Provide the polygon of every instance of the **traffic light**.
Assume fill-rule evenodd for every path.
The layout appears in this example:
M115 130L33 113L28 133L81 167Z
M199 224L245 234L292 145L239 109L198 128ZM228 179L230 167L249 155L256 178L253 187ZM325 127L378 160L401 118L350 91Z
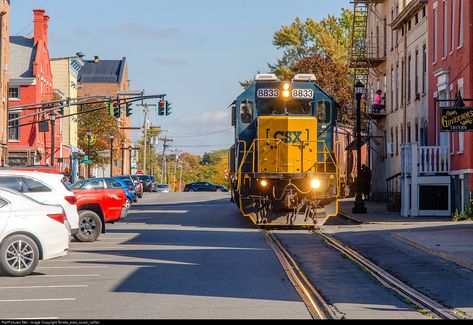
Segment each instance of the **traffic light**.
M113 116L117 118L120 118L121 116L121 110L120 106L118 102L113 102Z
M65 114L65 104L62 100L60 103L59 101L60 108L60 112L61 116L64 116Z
M158 108L158 115L160 116L164 116L166 115L167 105L168 107L167 101L163 100L162 99L159 103Z
M132 103L126 103L126 117L130 117L132 114Z
M172 108L171 103L167 102L166 109L166 116L168 116L172 114Z

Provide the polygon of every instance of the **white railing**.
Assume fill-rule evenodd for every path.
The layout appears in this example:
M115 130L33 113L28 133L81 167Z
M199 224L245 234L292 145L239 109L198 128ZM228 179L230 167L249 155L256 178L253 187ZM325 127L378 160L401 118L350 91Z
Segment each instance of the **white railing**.
M431 175L448 174L451 166L449 148L440 146L430 147L420 147L416 144L406 144L401 146L401 173L407 176L411 176L416 172L416 176L425 175Z
M419 159L419 174L444 174L450 172L450 153L448 147L420 147L418 159Z

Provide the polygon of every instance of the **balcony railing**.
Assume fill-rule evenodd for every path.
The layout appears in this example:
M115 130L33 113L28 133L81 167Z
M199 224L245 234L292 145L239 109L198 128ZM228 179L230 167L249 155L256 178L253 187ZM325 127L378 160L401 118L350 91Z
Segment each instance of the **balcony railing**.
M406 144L401 146L401 173L407 176L435 176L448 175L450 171L451 165L449 149L448 147L436 146L432 147L420 147L416 144Z

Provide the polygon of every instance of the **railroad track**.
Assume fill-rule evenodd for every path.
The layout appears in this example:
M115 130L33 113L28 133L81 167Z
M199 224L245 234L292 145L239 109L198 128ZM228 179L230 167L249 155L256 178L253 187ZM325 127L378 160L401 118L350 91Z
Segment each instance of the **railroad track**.
M262 230L268 243L276 254L286 273L291 282L305 303L312 317L312 318L325 320L334 319L339 319L341 318L330 306L313 286L309 280L305 275L289 252L284 247L280 242L270 231Z
M384 286L393 290L408 301L415 305L420 310L425 310L433 316L440 319L446 319L450 320L455 319L461 319L454 310L449 309L406 284L379 267L357 252L350 248L331 236L325 234L318 230L314 230L314 235L315 234L324 240L331 246L344 255L363 267L367 271Z
M321 238L330 246L362 267L385 287L389 288L414 305L421 311L429 313L433 318L453 320L463 319L461 313L444 306L411 287L376 265L366 258L333 237L315 229L313 233ZM267 241L276 254L289 278L292 283L306 304L311 314L314 319L342 319L342 316L332 307L327 303L305 275L295 260L287 250L276 237L269 230L263 230Z

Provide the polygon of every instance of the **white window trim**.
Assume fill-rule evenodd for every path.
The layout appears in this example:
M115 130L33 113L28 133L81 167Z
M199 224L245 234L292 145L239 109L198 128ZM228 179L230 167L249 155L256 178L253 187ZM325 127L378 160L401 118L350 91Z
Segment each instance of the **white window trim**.
M8 100L11 101L20 101L21 95L20 89L21 90L19 86L11 86L13 87L8 87ZM16 88L18 91L18 97L10 97L10 89L13 89L11 88Z

